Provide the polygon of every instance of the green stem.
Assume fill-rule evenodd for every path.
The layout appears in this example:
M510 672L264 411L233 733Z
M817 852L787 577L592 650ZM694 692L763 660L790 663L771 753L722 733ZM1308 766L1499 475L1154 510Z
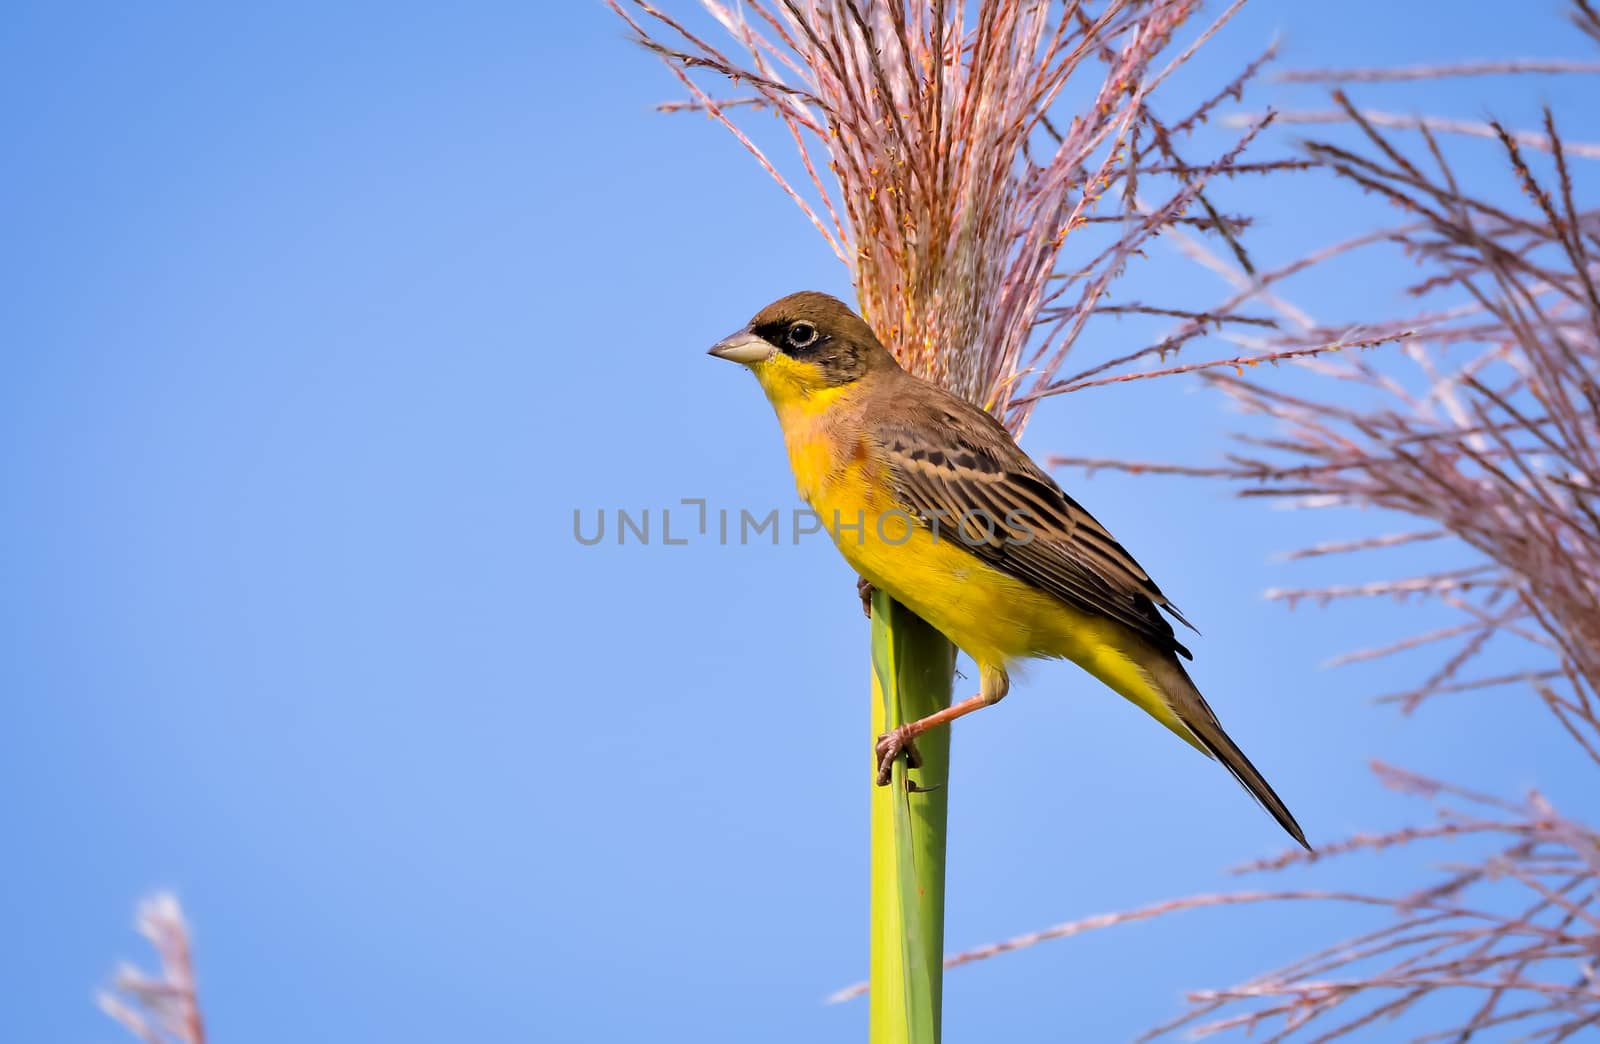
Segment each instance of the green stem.
M937 1044L940 1038L950 730L943 726L916 740L922 767L908 772L918 787L933 788L914 792L907 787L908 774L903 758L895 763L891 786L875 788L872 796L871 887L871 921L869 1020L871 1044ZM872 601L873 735L943 709L950 704L955 651L945 637L879 590Z

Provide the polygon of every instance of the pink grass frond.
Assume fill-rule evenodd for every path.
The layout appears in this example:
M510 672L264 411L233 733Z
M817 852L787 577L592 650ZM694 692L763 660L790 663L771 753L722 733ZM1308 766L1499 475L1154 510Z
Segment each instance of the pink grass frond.
M1229 315L1254 304L1281 320L1252 346L1259 351L1292 351L1328 340L1331 329L1283 297L1273 284L1351 250L1398 249L1420 272L1405 289L1416 310L1364 321L1368 336L1397 336L1402 350L1383 354L1328 353L1290 361L1318 379L1288 387L1247 374L1210 371L1204 379L1269 430L1240 434L1243 451L1213 465L1054 457L1052 465L1226 479L1247 497L1271 497L1289 507L1378 509L1410 516L1408 529L1324 541L1288 557L1370 556L1426 540L1432 568L1390 580L1279 589L1268 594L1288 602L1383 597L1431 605L1430 627L1342 657L1337 661L1438 658L1421 683L1384 699L1407 711L1442 698L1514 699L1552 716L1586 763L1600 768L1600 322L1600 210L1583 200L1583 180L1571 157L1600 158L1600 147L1570 143L1548 111L1536 132L1357 107L1336 91L1328 113L1287 113L1286 124L1345 123L1360 134L1363 146L1317 140L1306 146L1321 168L1394 208L1397 221L1262 276L1224 251L1170 234L1190 258L1226 279L1232 294L1210 311ZM1393 1017L1425 1008L1432 1015L1417 1040L1577 1039L1600 1030L1600 833L1533 792L1519 802L1375 764L1383 784L1434 803L1435 821L1349 836L1312 854L1296 850L1245 869L1264 872L1316 863L1323 874L1352 854L1453 847L1457 856L1409 888L1371 897L1393 910L1388 922L1235 986L1193 991L1186 1011L1151 1034L1251 1033L1263 1041L1360 1039ZM1519 189L1510 199L1473 190L1481 164L1457 171L1448 134L1491 141ZM1593 72L1585 65L1485 64L1300 78L1377 81L1520 72ZM1191 319L1164 342L1057 383L1091 382L1184 342L1199 321ZM1575 0L1573 22L1600 43L1600 18L1589 0ZM1491 646L1521 659L1484 670Z
M1256 890L1195 896L1072 921L951 955L947 967L988 959L1082 933L1182 912L1249 904L1293 902L1331 903L1388 910L1390 919L1236 986L1190 991L1186 1012L1151 1031L1144 1040L1177 1032L1203 1037L1226 1031L1253 1031L1281 1040L1316 1023L1321 1040L1348 1035L1438 992L1475 996L1461 1023L1436 1034L1440 1040L1517 1020L1531 1020L1541 1035L1553 1038L1594 1023L1600 1012L1600 892L1588 867L1600 851L1600 834L1562 815L1536 794L1518 804L1383 765L1374 766L1386 783L1435 804L1437 822L1378 834L1357 834L1311 853L1300 849L1238 869L1240 873L1276 872L1294 866L1418 845L1494 843L1497 847L1483 861L1471 860L1418 887L1391 895L1320 889ZM1491 819L1452 806L1454 799L1494 811ZM1493 893L1508 886L1522 891L1521 903Z
M1360 114L1374 126L1402 130L1419 130L1489 139L1499 137L1490 123L1431 116L1415 116L1377 110L1363 109ZM1287 125L1301 125L1343 123L1349 121L1349 115L1341 109L1323 110L1286 110L1277 112L1277 122ZM1548 152L1554 148L1554 142L1547 136L1537 132L1518 130L1512 136L1524 146ZM1567 142L1564 146L1568 154L1588 159L1600 159L1600 144ZM1253 118L1251 114L1236 114L1228 117L1228 122L1245 125Z
M1511 59L1470 62L1368 68L1287 70L1278 73L1272 78L1280 82L1315 83L1387 82L1443 79L1461 77L1536 74L1600 74L1600 63L1560 59Z
M1175 148L1224 99L1237 98L1271 50L1174 124L1165 124L1150 110L1154 92L1238 10L1237 2L1182 39L1197 0L1104 0L1064 3L993 0L978 6L893 0L700 0L699 7L739 48L724 50L682 16L641 0L605 0L691 93L669 111L702 111L735 135L849 266L860 308L904 366L984 406L1020 431L1037 399L1030 394L1049 385L1109 285L1150 237L1181 224L1222 238L1242 260L1238 237L1248 220L1218 213L1203 193L1207 179L1247 169L1239 147L1212 161L1190 164ZM803 180L776 161L746 116L778 122L787 130ZM1091 228L1120 231L1117 243L1075 256L1076 231ZM1135 215L1128 212L1139 184L1161 194ZM1255 165L1261 170L1297 169L1311 161L1287 160ZM1070 283L1079 294L1069 309L1055 303Z
M205 1032L197 995L190 932L176 897L164 892L140 902L135 926L155 949L159 959L159 973L151 975L132 966L121 966L113 977L111 986L96 995L101 1010L146 1044L204 1044Z

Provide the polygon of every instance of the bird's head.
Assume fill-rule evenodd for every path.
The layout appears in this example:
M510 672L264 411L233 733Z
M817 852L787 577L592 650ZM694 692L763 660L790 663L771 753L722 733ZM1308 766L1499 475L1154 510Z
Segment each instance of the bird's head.
M807 399L832 389L841 389L879 370L899 368L891 354L885 349L866 322L841 301L826 294L808 291L789 295L765 307L742 329L718 342L708 351L711 355L748 366L776 405L795 398Z

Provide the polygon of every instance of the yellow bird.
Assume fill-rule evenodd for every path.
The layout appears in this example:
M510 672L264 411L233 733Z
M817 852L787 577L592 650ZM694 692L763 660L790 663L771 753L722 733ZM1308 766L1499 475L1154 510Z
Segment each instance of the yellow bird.
M1032 658L1067 658L1227 768L1298 842L1310 848L1289 809L1225 732L1178 659L1191 658L1160 610L1188 625L1147 574L1104 528L1027 456L992 415L902 369L864 321L835 297L807 291L788 296L761 310L744 328L713 346L709 354L748 366L776 410L798 488L855 572L927 621L973 659L980 672L980 694L877 738L878 783L885 784L895 757L915 758L915 737L1000 700L1009 691L1008 665Z

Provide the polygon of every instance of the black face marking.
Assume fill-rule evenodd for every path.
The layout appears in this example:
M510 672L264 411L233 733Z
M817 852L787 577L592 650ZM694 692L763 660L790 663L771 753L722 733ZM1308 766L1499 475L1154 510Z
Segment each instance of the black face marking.
M783 353L797 359L810 359L831 340L812 323L800 320L781 320L762 324L754 328L754 332Z
M760 323L752 331L795 361L816 365L829 384L843 384L856 380L866 373L865 350L847 338L836 336L811 319L783 319Z
M899 365L874 334L867 322L836 298L812 290L788 295L766 306L751 320L746 329L773 347L780 356L814 368L814 378L832 386L848 384L880 371L899 371Z

